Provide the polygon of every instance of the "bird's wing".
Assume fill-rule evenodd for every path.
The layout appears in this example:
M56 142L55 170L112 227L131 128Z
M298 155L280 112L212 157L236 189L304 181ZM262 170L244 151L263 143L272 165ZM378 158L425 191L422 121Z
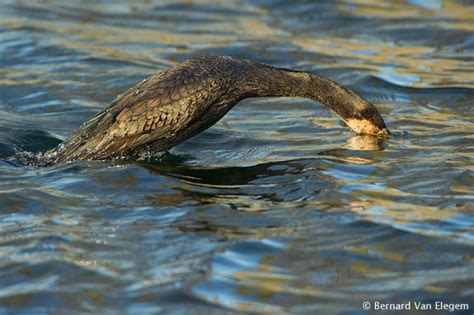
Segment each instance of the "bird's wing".
M176 69L175 71L166 71L141 82L116 99L112 104L101 113L78 129L65 143L65 148L60 155L65 157L57 160L86 159L90 156L105 158L117 155L124 151L144 145L160 139L171 137L180 130L189 126L192 122L201 117L218 98L225 93L226 89L221 81L216 79L213 75L206 72L198 73L194 71Z

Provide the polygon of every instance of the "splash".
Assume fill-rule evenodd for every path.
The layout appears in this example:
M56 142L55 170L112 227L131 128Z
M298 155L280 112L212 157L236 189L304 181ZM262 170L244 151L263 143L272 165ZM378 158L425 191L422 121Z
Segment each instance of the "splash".
M54 158L50 155L43 154L42 152L36 153L28 151L21 151L23 152L18 152L14 155L10 157L5 161L19 166L23 166L42 167L49 166L53 164Z

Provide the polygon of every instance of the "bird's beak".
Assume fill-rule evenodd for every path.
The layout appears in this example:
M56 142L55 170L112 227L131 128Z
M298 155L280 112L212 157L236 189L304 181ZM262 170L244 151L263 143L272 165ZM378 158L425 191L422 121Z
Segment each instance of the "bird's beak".
M391 134L391 133L388 129L384 128L382 130L378 132L377 137L383 137L385 138L390 136Z
M376 125L370 121L365 119L361 119L351 118L352 119L347 119L343 121L355 132L359 134L366 135L368 135L380 137L387 137L391 135L390 131L386 128L381 129Z

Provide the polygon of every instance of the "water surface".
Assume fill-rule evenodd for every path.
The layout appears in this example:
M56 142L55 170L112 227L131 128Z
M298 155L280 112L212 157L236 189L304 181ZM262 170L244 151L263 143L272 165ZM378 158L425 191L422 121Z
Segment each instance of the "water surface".
M109 2L71 1L6 1L0 7L0 242L0 313L94 313L98 314L191 313L231 314L241 312L310 314L319 313L363 314L362 301L392 303L421 302L472 303L474 296L474 152L474 8L469 1L259 1L181 1ZM317 72L353 88L377 106L395 136L385 140L355 135L320 104L304 99L292 98L244 100L216 125L152 162L80 162L43 168L27 167L8 163L6 158L19 151L39 152L53 147L83 122L92 117L120 93L147 76L190 57L205 54L224 54L284 67Z

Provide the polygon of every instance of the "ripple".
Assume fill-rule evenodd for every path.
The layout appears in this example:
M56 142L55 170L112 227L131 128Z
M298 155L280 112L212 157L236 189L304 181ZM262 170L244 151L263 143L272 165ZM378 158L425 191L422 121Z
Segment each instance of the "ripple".
M473 186L472 136L473 122L472 8L464 1L428 1L397 1L291 2L287 1L171 3L137 2L81 3L10 1L0 3L0 167L0 313L190 313L278 313L299 314L322 313L360 313L362 301L472 302ZM319 103L299 98L261 98L242 101L216 125L165 154L154 155L141 161L77 162L45 167L23 166L7 161L14 153L28 151L32 157L54 146L136 82L189 57L206 54L224 54L293 69L316 72L351 87L377 106L393 135L385 139L355 135L335 115Z

